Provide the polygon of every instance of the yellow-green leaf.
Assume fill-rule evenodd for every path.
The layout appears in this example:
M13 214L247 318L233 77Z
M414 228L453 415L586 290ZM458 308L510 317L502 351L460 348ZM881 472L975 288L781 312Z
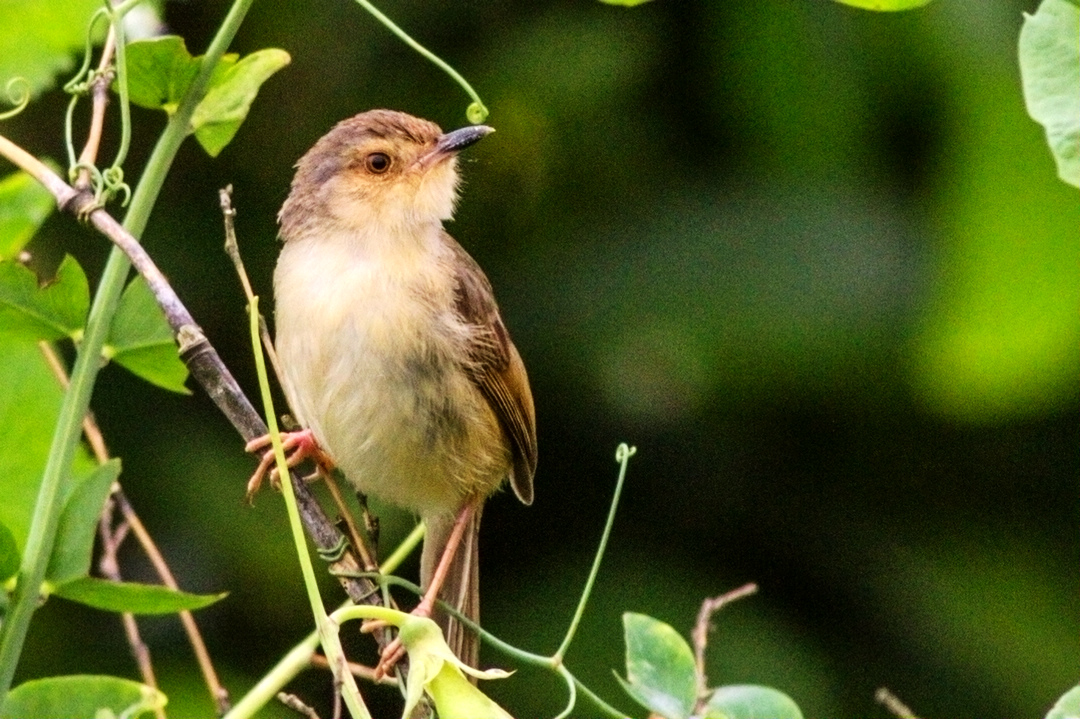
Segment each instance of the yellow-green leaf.
M233 138L247 115L260 87L269 77L289 63L291 59L287 52L277 49L264 49L248 55L231 67L212 78L210 89L195 110L191 122L196 138L209 155L216 156Z

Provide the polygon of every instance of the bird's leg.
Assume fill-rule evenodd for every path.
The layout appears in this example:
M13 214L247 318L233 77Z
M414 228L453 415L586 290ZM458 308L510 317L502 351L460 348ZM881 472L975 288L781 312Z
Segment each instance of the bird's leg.
M327 473L333 470L334 463L318 444L311 430L307 429L301 431L281 433L283 448L287 455L287 465L291 468L310 458L315 462L319 470ZM277 469L273 467L275 460L270 435L268 434L252 440L245 445L245 451L250 452L264 451L259 464L247 484L247 498L249 503L258 491L268 472L272 483L279 480Z
M466 503L459 513L435 571L420 603L410 612L412 615L430 618L440 590L452 563L465 531L473 517L478 505L484 498ZM391 673L395 665L406 654L400 638L396 638L382 650L379 662L375 669L376 681Z

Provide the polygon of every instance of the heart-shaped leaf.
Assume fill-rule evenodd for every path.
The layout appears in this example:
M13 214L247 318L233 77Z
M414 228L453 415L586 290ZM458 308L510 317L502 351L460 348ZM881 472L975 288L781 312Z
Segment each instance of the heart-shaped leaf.
M731 685L716 689L707 702L704 715L705 719L803 719L802 712L792 699L782 692L769 687L754 685Z

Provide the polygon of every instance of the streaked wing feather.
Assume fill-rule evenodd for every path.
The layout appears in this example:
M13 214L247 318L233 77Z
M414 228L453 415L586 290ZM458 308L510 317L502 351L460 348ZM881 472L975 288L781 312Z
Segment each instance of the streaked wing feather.
M478 334L470 353L470 376L494 409L511 441L514 465L511 483L518 498L527 505L533 501L533 478L537 462L537 447L534 404L523 361L511 340L499 313L490 283L480 267L459 244L447 235L447 239L456 252L457 292L457 311L466 321L484 330Z

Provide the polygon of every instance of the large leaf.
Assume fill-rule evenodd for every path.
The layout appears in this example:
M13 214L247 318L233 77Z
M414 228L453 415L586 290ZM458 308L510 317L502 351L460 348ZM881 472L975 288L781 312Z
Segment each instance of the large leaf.
M1066 0L1043 0L1035 14L1025 16L1019 39L1019 60L1025 100L1030 116L1045 127L1049 146L1057 164L1059 177L1069 184L1080 187L1080 94L1077 90L1080 85L1080 8Z
M81 333L86 320L90 302L88 282L82 269L74 258L66 256L57 270L55 279L41 287L34 272L21 264L11 261L0 261L0 334L12 335L19 339L51 341L65 337L77 338Z
M20 171L11 174L0 181L0 262L14 260L29 240L55 207L55 202L51 194L38 182L25 172Z
M59 520L58 531L46 574L46 578L49 582L57 584L85 576L89 571L94 543L95 533L105 500L120 471L120 460L113 459L100 466L90 477L79 483L67 498Z
M101 0L6 0L0 3L0 53L0 92L15 77L23 78L34 95L51 87L57 74L71 70L74 66L73 53L83 48L86 40L87 24L91 14L102 6ZM104 36L105 23L99 23L95 29L96 40Z
M245 118L262 84L271 76L290 62L290 55L281 49L264 49L247 56L223 73L212 78L210 89L195 110L191 121L196 138L210 156L217 156L235 135Z
M782 692L768 687L753 685L731 685L716 689L710 697L705 710L704 719L803 719L802 712L792 699Z
M126 288L110 327L109 336L103 351L105 356L140 377L165 389L184 394L191 394L183 384L187 377L187 368L180 360L172 331L144 279L140 276L135 278Z
M12 690L0 710L0 719L22 719L51 717L73 719L105 719L110 716L131 719L145 715L165 706L167 699L160 691L136 682L109 676L73 675L27 681Z
M140 614L167 614L187 610L197 610L210 605L225 597L227 593L200 595L173 590L165 586L123 582L116 582L90 577L84 577L55 586L52 591L54 595L106 611Z
M616 676L630 695L650 711L667 719L688 719L693 711L696 699L695 663L690 645L669 625L645 615L627 612L623 616L626 651L626 679Z

